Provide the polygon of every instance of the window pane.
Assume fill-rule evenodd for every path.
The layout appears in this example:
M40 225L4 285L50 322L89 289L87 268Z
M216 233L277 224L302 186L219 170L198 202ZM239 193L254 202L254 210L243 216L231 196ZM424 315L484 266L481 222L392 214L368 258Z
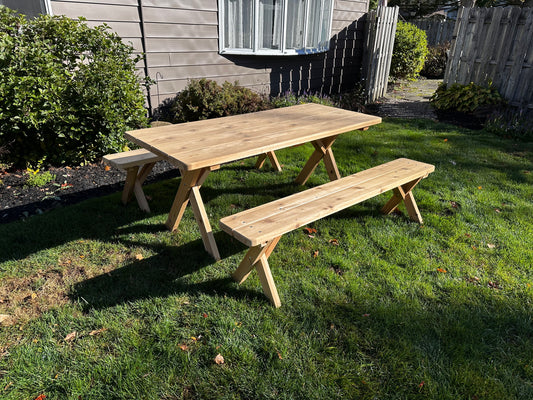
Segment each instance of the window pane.
M226 0L224 6L224 48L232 48L253 49L253 2L250 0Z
M32 17L34 17L40 14L45 14L46 10L44 4L44 0L0 0L0 4L17 11L22 14Z
M330 0L309 0L309 10L307 32L306 43L306 47L311 48L327 48L328 46L330 30L330 20L332 1Z
M259 48L264 49L281 49L282 21L282 0L260 0L259 13Z
M303 42L304 31L305 15L305 0L289 0L287 8L287 18L286 41L286 49L299 49L304 47Z

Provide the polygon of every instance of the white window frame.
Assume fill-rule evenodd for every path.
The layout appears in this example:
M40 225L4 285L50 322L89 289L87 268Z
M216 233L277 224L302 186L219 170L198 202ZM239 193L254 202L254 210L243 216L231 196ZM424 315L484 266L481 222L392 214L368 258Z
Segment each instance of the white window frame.
M253 28L252 49L242 48L228 48L224 46L225 42L224 24L225 24L225 10L224 6L227 0L218 0L218 12L219 22L218 26L219 36L219 54L248 55L261 55L282 56L301 55L321 53L325 52L329 50L334 6L335 0L324 0L331 2L329 15L323 16L320 20L321 25L325 22L329 24L328 37L316 47L305 47L308 31L308 26L310 7L310 0L305 0L304 12L305 16L303 36L303 41L304 47L297 49L286 49L287 29L287 11L288 3L294 0L282 0L282 10L281 49L266 49L260 48L259 31L259 14L260 0L248 0L253 2L252 16L253 20Z

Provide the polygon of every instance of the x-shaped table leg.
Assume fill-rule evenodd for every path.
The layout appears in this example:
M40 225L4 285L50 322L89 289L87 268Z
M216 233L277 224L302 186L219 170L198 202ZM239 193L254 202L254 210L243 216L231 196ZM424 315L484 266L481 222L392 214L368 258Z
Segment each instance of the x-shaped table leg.
M220 260L220 256L206 211L199 191L201 186L207 177L210 171L217 169L219 166L212 167L189 171L182 171L182 176L180 185L167 219L166 225L172 232L178 227L184 212L189 201L199 228L206 251L212 255L217 261Z
M399 204L403 201L406 207L410 219L421 224L423 223L423 220L416 203L412 193L412 189L419 183L422 177L407 183L397 188L393 189L394 194L390 200L384 206L381 211L385 214L389 214L396 209Z
M313 141L312 143L315 149L309 159L296 179L296 183L303 185L308 179L323 158L330 181L340 179L340 176L331 147L335 141L338 135L335 135L324 139Z
M268 157L272 166L277 172L281 172L282 169L276 156L274 152L275 151L271 151L266 153L259 155L257 160L255 166L257 169L261 169L267 157Z
M281 306L280 300L272 275L268 262L268 258L281 238L281 236L275 238L264 244L255 246L250 248L237 269L232 275L235 280L240 284L245 281L254 268L257 270L264 294L268 297L271 302L276 308Z

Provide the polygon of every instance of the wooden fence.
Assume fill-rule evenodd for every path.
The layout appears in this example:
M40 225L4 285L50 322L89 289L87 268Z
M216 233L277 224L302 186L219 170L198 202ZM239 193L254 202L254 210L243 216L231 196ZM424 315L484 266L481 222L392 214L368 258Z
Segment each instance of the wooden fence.
M365 87L367 95L367 101L372 103L386 94L392 54L393 50L399 7L384 7L380 6L375 10L368 12L365 46L365 55L363 65L363 75L365 78Z
M473 82L480 85L487 85L491 83L510 104L519 107L533 109L533 9L516 7L497 7L493 8L460 8L454 32L451 50L445 73L444 83L449 84L457 83L466 84Z
M409 22L413 24L419 28L425 31L427 35L428 45L435 46L447 42L451 42L453 34L455 24L454 20L414 20Z

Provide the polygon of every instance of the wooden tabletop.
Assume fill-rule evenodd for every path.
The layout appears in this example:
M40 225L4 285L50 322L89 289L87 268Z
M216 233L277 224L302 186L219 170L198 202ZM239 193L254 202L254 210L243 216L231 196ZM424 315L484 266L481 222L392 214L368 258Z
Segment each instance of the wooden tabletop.
M126 139L163 157L171 163L187 171L221 164L308 142L381 123L381 118L365 114L317 104L310 103L300 105L252 113L137 130L126 132Z

